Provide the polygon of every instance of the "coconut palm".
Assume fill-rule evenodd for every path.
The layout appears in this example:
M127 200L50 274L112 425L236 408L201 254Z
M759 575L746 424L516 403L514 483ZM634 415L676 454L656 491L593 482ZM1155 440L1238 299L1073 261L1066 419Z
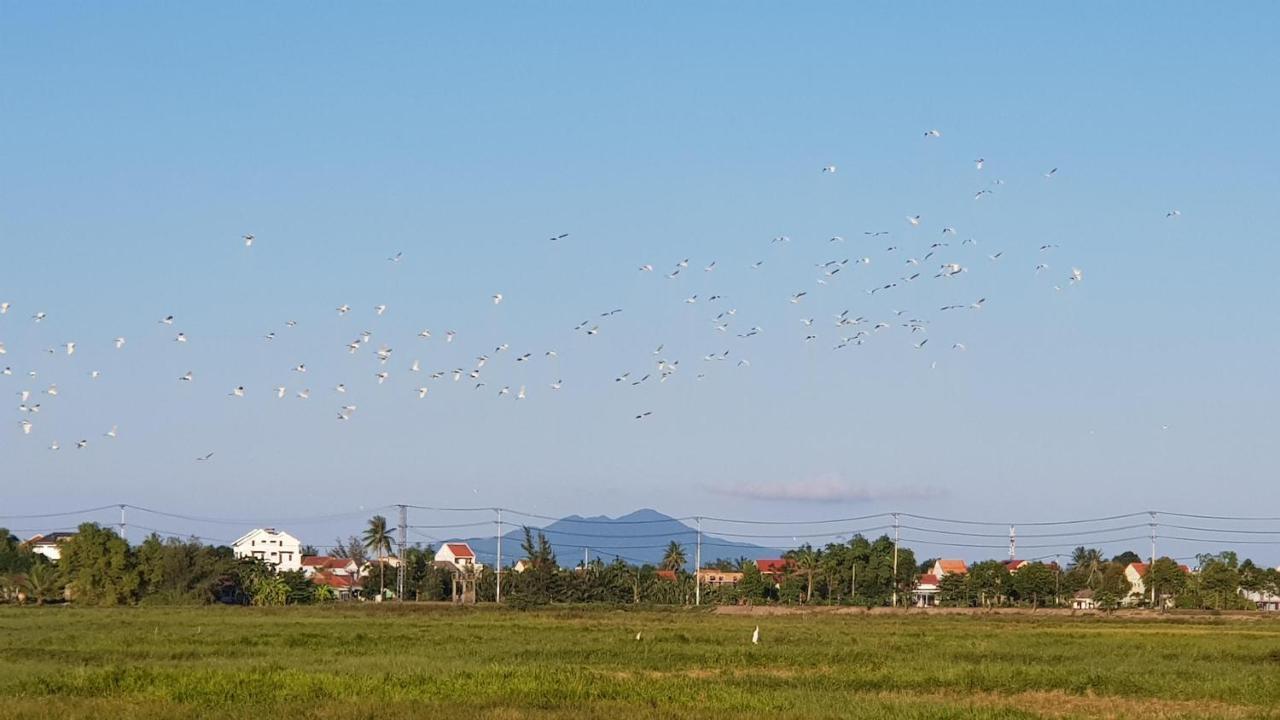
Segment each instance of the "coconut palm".
M380 598L385 591L385 567L384 558L392 550L392 541L388 530L386 517L379 515L375 515L370 519L368 527L362 535L363 544L364 548L377 553L379 561L380 581Z
M1078 569L1087 573L1086 586L1094 588L1094 578L1100 576L1104 561L1102 551L1095 548L1091 549L1081 546L1072 551L1071 560L1072 569Z
M687 562L687 557L682 547L674 539L667 547L660 565L663 570L678 571L682 570L685 566Z
M787 552L784 557L794 562L797 569L806 576L807 584L805 602L808 603L812 601L814 586L815 576L820 566L822 553L813 549L807 542L799 548Z
M46 600L56 597L61 574L55 567L45 564L37 564L32 566L27 573L23 582L23 586L31 598L35 600L37 605L43 605Z

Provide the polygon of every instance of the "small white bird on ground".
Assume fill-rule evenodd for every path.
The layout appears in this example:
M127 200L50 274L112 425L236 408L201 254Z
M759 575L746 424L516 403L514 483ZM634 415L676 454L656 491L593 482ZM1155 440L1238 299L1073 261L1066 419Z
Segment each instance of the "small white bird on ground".
M759 645L760 635L760 629L757 624L752 634L751 639L752 644Z

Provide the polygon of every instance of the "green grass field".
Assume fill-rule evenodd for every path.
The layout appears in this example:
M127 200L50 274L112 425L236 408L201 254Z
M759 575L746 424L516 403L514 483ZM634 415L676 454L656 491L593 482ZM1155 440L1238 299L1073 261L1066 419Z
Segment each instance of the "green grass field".
M593 718L801 718L1280 717L1280 622L1212 619L1142 620L1093 617L806 614L779 616L733 616L679 609L635 611L567 608L528 612L440 607L349 606L269 609L233 608L147 609L0 608L0 718L134 717L165 718ZM758 622L763 642L752 647L748 636Z

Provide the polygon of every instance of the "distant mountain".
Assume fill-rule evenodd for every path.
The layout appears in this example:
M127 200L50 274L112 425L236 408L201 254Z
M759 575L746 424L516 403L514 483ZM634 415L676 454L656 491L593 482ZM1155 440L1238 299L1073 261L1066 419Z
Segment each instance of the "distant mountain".
M551 543L561 566L573 567L581 563L585 556L610 562L617 556L632 564L659 564L669 543L674 539L684 547L690 571L693 567L697 534L696 527L651 509L642 509L617 518L602 516L586 517L571 515L540 528L528 525L535 538L540 529ZM703 533L702 558L705 566L718 558L736 559L742 557L757 559L778 557L780 551ZM515 525L503 535L502 556L504 565L509 565L523 556L521 545L524 539L522 526ZM483 563L492 564L496 561L497 541L494 536L465 539Z

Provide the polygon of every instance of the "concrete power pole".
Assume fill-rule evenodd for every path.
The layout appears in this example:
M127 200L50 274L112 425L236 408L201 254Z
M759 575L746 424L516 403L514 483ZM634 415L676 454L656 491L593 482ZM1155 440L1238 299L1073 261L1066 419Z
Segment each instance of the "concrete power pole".
M120 519L119 528L121 537L127 541L126 505L120 503L119 507L120 513Z
M1011 523L1009 530L1009 557L1011 561L1016 559L1016 527Z
M397 585L397 596L398 602L403 602L405 595L406 569L405 564L405 552L407 541L407 506L403 504L399 506L399 525L397 531L398 552Z
M503 536L502 513L501 509L496 509L497 517L497 546L496 567L495 571L496 575L496 584L495 603L501 603L502 559L502 540Z
M1151 600L1152 608L1156 608L1156 591L1153 572L1154 572L1154 564L1156 557L1156 551L1157 519L1155 511L1151 511L1150 533L1151 545L1150 564L1148 567L1148 580L1151 585Z
M900 537L899 516L897 513L893 513L894 527L894 543L893 566L893 576L892 581L893 585L892 604L896 609L898 603L898 550Z
M700 606L701 586L700 578L702 538L701 517L696 518L697 526L697 541L695 553L695 606Z

